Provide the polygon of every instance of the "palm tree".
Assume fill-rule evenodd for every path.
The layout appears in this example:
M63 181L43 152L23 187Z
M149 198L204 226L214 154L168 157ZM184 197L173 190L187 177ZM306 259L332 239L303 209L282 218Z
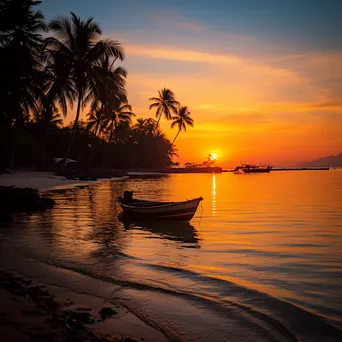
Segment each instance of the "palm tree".
M107 57L101 59L94 68L95 72L95 77L92 79L91 86L93 90L91 94L91 108L92 112L99 112L104 113L104 121L103 128L107 128L109 132L109 142L111 142L115 129L121 121L131 122L130 116L134 115L131 107L127 102L127 98L125 86L126 82L127 72L124 68L120 67L114 68L114 61L110 62L109 58Z
M112 104L112 106L108 112L106 113L107 117L107 129L109 133L109 137L108 142L110 143L112 142L114 133L119 124L124 122L128 124L130 124L132 119L132 116L136 116L135 115L132 111L132 107L128 103L124 103L119 101L115 99Z
M172 145L171 144L168 150L168 155L172 162L173 157L179 157L179 155L177 153L178 150Z
M143 133L145 130L147 123L146 119L142 118L138 118L135 125L133 127L134 131L136 131L140 133Z
M0 46L2 59L1 66L1 97L3 97L0 102L2 118L6 122L16 126L24 124L29 118L31 112L35 112L38 107L38 102L42 95L38 80L42 74L41 69L41 60L43 44L43 37L41 33L45 28L44 17L39 11L33 11L33 7L37 2L29 0L24 0L19 3L5 1L1 17L10 15L11 11L18 11L17 16L12 17L13 22L7 24L7 30L1 32L0 39Z
M153 135L153 133L155 129L157 121L151 118L145 118L147 119L142 118L138 118L136 123L133 127L133 131L136 133L143 135Z
M91 100L91 110L94 111L99 110L103 111L105 110L109 111L115 101L127 102L127 96L125 87L126 83L127 71L121 67L114 68L115 59L112 63L107 55L98 61L98 62L94 68L95 73L90 85L92 89L85 101Z
M60 54L50 55L47 54L46 58L45 67L44 84L43 89L45 94L41 102L42 111L39 114L38 121L44 121L45 125L45 134L43 146L43 156L45 153L46 145L52 121L54 120L54 116L58 109L63 113L64 119L67 115L68 103L71 109L77 94L71 78L69 77L71 69L71 65L65 55Z
M42 74L41 65L41 60L43 44L43 37L41 33L45 28L44 17L39 11L34 11L33 6L38 5L37 1L28 0L16 1L6 1L2 0L0 4L0 52L1 56L0 73L0 121L12 130L12 143L10 167L14 167L14 160L16 140L16 130L24 125L29 119L31 113L35 113L38 109L39 100L43 94L38 81Z
M88 18L85 22L71 12L71 18L61 17L49 23L49 28L56 36L47 38L47 46L51 55L63 55L70 66L70 77L73 83L78 98L76 116L69 145L65 154L65 162L63 168L65 168L67 159L70 155L81 110L92 97L94 93L93 81L98 78L98 66L101 60L111 57L122 60L124 59L124 52L120 43L112 40L98 40L102 32L98 24L93 21L93 18Z
M149 107L149 109L156 108L156 118L158 118L157 124L156 125L154 129L155 130L158 128L160 120L163 114L167 120L170 120L172 116L171 112L177 113L177 109L179 105L179 102L175 100L175 95L170 89L164 88L162 90L158 92L159 97L153 97L148 100L153 102Z
M88 119L87 122L87 130L92 133L94 139L95 138L103 131L103 128L105 124L105 117L103 112L99 111L93 111L87 114Z
M71 109L77 96L77 94L73 80L70 76L72 69L72 65L66 55L60 54L50 54L48 51L45 56L46 58L45 67L44 84L43 88L45 95L41 105L46 108L57 106L62 112L65 118L67 114L67 105L68 103Z
M194 122L192 118L190 117L191 113L190 112L186 106L183 107L182 107L177 111L177 115L171 118L173 121L170 128L174 128L176 126L178 127L178 131L171 145L172 147L175 142L179 134L182 130L186 131L186 127L188 126L192 127L194 126Z

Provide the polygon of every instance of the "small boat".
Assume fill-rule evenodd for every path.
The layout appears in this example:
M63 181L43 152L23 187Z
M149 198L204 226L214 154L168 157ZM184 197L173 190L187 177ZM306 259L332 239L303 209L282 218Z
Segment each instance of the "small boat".
M234 169L234 173L242 173L240 172L247 173L269 173L273 167L272 165L266 165L248 164L240 164L242 165L238 166Z
M180 202L159 202L136 199L128 199L124 197L118 197L117 201L123 210L123 213L138 217L161 220L190 221L193 217L197 209L199 204L203 199L202 197Z

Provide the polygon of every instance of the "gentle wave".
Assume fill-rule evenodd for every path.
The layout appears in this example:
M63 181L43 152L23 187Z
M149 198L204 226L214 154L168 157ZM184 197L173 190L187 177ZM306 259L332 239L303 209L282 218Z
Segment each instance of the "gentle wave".
M341 206L337 183L341 181L335 177L330 188L316 198L313 189L327 174L297 174L301 181L290 174L276 174L258 178L257 184L252 176L235 178L231 175L174 175L161 180L129 180L96 184L86 187L49 193L57 202L56 208L45 213L20 217L14 229L10 229L0 238L11 240L20 251L28 256L49 264L102 280L119 287L112 295L146 321L164 331L175 340L196 341L220 341L230 339L234 341L342 341L341 285L342 281L342 227L340 219ZM137 195L152 199L173 200L177 198L204 196L203 207L189 225L145 224L137 222L126 224L118 220L119 209L114 200L125 189L134 189ZM306 184L310 175L315 179L297 195L285 184ZM227 198L227 194L234 194L233 199Z
M201 283L206 285L207 293L201 293L197 290L184 292L176 289L171 289L138 282L116 279L94 271L90 268L80 267L70 264L57 262L36 256L38 260L52 266L76 272L97 279L120 286L122 290L131 289L150 292L183 299L195 305L205 306L206 310L221 315L223 320L228 314L239 326L256 331L269 341L278 341L279 336L285 337L287 341L299 341L303 338L320 338L342 339L342 330L325 318L267 294L237 284L229 281L203 275L192 271L174 267L150 264L143 266L169 273L175 273L196 281L199 288ZM131 312L135 313L134 306L130 306L130 302L125 300L125 304ZM208 283L212 286L212 292L208 292ZM131 258L120 253L117 257ZM32 257L32 253L25 252L26 256ZM156 322L150 322L152 326ZM112 299L107 297L106 301Z

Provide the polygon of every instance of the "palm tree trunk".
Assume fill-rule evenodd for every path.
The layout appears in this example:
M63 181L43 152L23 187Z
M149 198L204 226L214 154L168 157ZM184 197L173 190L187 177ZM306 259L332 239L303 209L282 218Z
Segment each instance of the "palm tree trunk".
M159 125L160 120L162 115L162 112L159 116L157 123L153 131L153 135L154 133L158 127Z
M79 96L78 100L76 117L74 123L72 131L71 139L66 152L65 155L63 162L62 172L64 172L67 164L67 159L69 158L73 144L76 131L80 113L82 98L82 91L79 91Z
M172 147L178 136L181 131L180 128L179 130L173 141L174 142L172 142L170 147Z
M112 141L114 130L114 119L112 119L111 125L111 129L109 139L109 141L107 142L111 143Z

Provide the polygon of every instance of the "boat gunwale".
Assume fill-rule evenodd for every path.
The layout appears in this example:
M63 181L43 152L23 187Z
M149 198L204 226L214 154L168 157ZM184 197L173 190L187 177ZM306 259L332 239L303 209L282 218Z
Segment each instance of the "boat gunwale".
M122 207L130 209L141 209L139 208L154 209L168 207L172 207L176 205L180 205L188 203L197 201L198 202L197 206L203 199L202 197L195 198L190 200L175 202L158 202L143 200L142 201L149 203L157 203L157 205L153 205L144 207L143 205L139 206L136 206L122 203L119 199L123 197L119 197L117 200L117 201Z

